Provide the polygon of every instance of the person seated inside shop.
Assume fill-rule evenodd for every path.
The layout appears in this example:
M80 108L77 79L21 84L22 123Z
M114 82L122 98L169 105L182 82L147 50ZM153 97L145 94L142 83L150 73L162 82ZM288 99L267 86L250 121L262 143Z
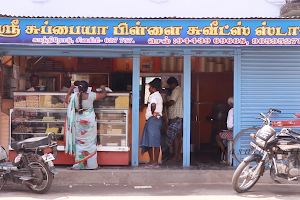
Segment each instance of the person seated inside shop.
M71 81L70 77L64 77L63 80L63 86L61 90L59 91L62 92L68 92L70 87L71 87ZM60 102L64 102L65 100L65 95L60 95L59 97L58 95L58 99Z
M221 132L217 135L216 136L216 141L218 145L221 149L221 150L224 154L225 158L226 159L221 161L222 164L230 164L228 161L228 154L223 143L223 140L233 140L233 129L234 123L233 125L234 115L233 116L234 111L233 107L234 105L234 101L233 97L230 97L227 102L230 107L230 110L228 111L227 120L227 126L228 130L225 130Z
M34 75L30 76L31 89L30 87L27 91L38 91L38 88L37 87L39 83L39 76L37 75Z
M63 86L61 90L59 91L64 92L68 92L70 87L71 87L71 81L70 77L64 77L63 80Z

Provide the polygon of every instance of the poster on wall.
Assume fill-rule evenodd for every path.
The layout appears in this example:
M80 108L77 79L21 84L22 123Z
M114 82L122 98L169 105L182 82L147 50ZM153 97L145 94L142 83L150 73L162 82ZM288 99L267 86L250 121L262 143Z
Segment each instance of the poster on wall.
M74 77L72 77L72 80L77 81L85 81L89 83L89 74L74 74Z
M16 79L20 79L20 67L14 64L13 67L13 78Z

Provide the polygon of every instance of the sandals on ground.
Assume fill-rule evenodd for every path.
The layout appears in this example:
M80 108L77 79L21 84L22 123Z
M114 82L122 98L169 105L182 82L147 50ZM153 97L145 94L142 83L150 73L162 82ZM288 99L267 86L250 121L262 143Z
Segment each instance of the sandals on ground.
M97 170L102 168L99 166L93 169L87 169L90 170Z
M230 165L230 163L228 162L229 161L223 160L219 162L222 164L226 164Z
M151 165L147 163L145 166L145 168L152 169L150 168L157 169L159 168L159 165L156 166L152 165Z
M67 167L68 170L80 170L80 169L72 167Z

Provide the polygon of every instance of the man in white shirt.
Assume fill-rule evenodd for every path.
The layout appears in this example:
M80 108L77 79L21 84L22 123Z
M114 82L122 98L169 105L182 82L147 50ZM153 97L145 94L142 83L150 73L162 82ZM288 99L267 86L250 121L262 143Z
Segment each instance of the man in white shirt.
M64 92L68 92L71 85L71 81L70 77L64 77L63 80L63 86L61 90L59 91Z
M216 135L216 141L218 145L221 149L225 156L225 160L222 160L221 163L228 164L228 155L224 145L222 141L223 140L233 140L233 121L234 117L233 112L234 114L233 104L234 100L233 97L230 97L227 102L231 108L228 112L227 119L227 126L228 130L227 131L223 131Z
M150 85L149 89L151 95L149 96L148 105L145 116L147 121L145 125L140 143L140 147L142 148L142 155L146 152L148 152L150 160L149 161L145 166L145 168L159 168L158 161L160 146L161 133L162 121L162 117L163 101L162 97L159 92L161 88L161 80L158 78L156 78L148 84ZM154 151L154 156L153 153L153 149Z
M31 89L30 87L27 91L38 91L38 88L37 87L39 83L39 76L37 75L34 75L30 76Z
M59 91L62 92L68 92L70 87L71 87L71 81L70 77L64 77L63 80L63 86L61 90ZM59 96L58 97L61 102L63 102L65 101L65 96L61 95Z

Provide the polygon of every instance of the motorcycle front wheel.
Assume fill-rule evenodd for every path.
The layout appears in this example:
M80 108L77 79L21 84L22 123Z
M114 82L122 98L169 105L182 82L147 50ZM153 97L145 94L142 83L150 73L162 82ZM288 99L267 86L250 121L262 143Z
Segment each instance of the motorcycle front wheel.
M50 171L48 167L43 162L35 161L36 162L31 162L29 163L29 167L31 171L31 176L34 178L28 181L30 182L27 184L27 188L36 193L41 194L45 193L46 192L51 188L53 179L53 175Z
M232 185L234 190L239 193L247 192L249 190L256 184L259 179L261 175L261 171L263 171L260 169L255 177L252 177L253 173L257 168L258 166L258 162L255 160L248 162L242 161L235 171L232 180ZM263 166L264 165L260 166L263 167Z

